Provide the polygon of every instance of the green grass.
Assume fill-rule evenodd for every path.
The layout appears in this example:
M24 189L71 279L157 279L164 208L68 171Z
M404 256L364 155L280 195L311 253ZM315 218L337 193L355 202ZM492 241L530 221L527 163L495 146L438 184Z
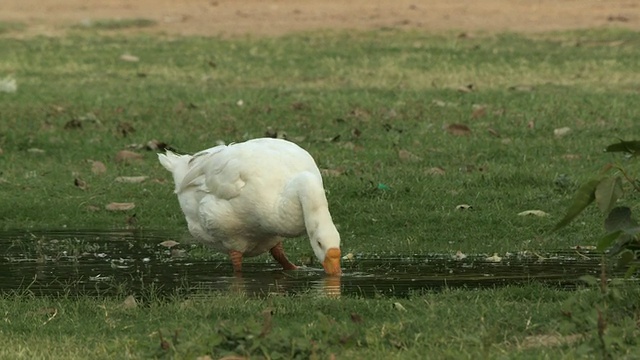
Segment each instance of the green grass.
M144 159L127 165L114 161L118 151L156 139L188 153L212 146L218 140L229 142L262 136L269 126L282 131L313 154L321 168L338 169L344 174L324 179L332 212L341 232L344 252L385 255L443 252L485 253L562 248L588 244L602 233L602 216L593 208L557 234L547 231L561 218L576 188L609 161L621 162L637 175L638 165L601 150L618 138L637 138L640 113L640 38L636 32L609 30L543 34L527 37L514 34L487 35L469 39L412 32L312 33L265 39L169 38L145 36L101 36L76 29L63 38L0 39L0 74L10 74L17 80L18 92L0 94L0 228L125 228L129 217L135 213L138 228L187 230L168 173L158 164L154 151L139 150ZM310 324L332 323L343 334L358 330L357 341L344 349L353 357L400 358L432 351L442 358L470 358L484 353L489 358L535 358L580 357L581 346L523 348L516 345L529 335L588 333L588 340L595 330L563 328L557 305L575 294L531 287L419 295L404 303L408 314L399 314L387 300L293 298L239 301L226 295L180 308L180 301L152 301L134 310L119 310L117 300L68 299L60 300L5 296L7 327L0 335L8 340L0 353L44 358L49 348L62 357L82 357L95 352L101 357L148 357L158 350L157 329L184 328L185 346L172 348L178 358L205 353L220 318L239 324L274 303L280 327L273 332L276 339L290 333L330 342L320 359L343 348L332 335L320 335ZM23 321L16 318L58 300L59 316L45 325L38 315ZM284 243L292 259L311 253L306 239ZM443 129L454 122L470 126L470 136L453 136ZM105 211L109 202L135 202L136 208L125 213ZM348 322L351 308L373 323L365 329ZM141 184L116 183L116 176L150 176ZM552 214L546 218L517 216L520 211L538 209ZM84 322L84 313L95 314L81 337L73 326ZM103 162L108 170L103 174L93 174L90 160ZM569 126L572 132L561 138L554 137L554 129ZM419 158L403 160L398 153L407 150ZM87 183L84 191L73 184L76 177ZM458 204L471 204L474 210L456 211ZM472 116L477 106L485 106L484 116ZM123 54L137 56L138 62L120 60ZM443 167L445 175L430 174L432 167ZM619 354L638 345L628 341ZM457 90L473 83L472 93ZM116 316L115 329L105 318ZM266 348L284 351L271 342ZM630 191L625 199L638 200ZM525 327L529 318L536 327ZM319 312L303 312L311 306ZM579 341L587 348L591 340Z
M556 291L533 285L527 288L511 287L484 291L450 290L439 293L431 293L400 300L383 298L366 300L354 298L333 299L308 296L249 299L236 295L211 295L187 299L178 297L170 299L145 298L135 307L126 307L122 299L106 298L32 298L27 295L7 295L0 299L3 311L0 337L5 341L0 356L6 358L51 358L144 358L161 357L191 359L208 354L216 359L229 354L250 355L254 358L274 358L327 359L332 353L341 358L405 359L422 357L427 353L445 359L510 358L536 359L543 358L564 359L581 358L590 354L589 345L596 341L594 331L580 328L580 323L564 320L560 313L566 310L573 293ZM584 289L578 304L592 306L600 296L596 290ZM637 330L620 336L625 342L636 344ZM632 358L633 352L627 348L615 352L617 356ZM583 338L570 337L562 333L583 330ZM637 289L625 293L630 299L639 295ZM534 342L542 335L550 335L544 342ZM160 335L167 343L162 351ZM393 303L399 303L405 310L398 310Z
M7 21L0 21L0 35L17 32L23 31L26 27L27 26L23 23L19 22Z
M115 30L132 29L136 29L154 26L156 23L156 21L150 19L140 18L129 18L125 19L109 19L89 20L75 27L76 29L81 28L85 28L97 30Z

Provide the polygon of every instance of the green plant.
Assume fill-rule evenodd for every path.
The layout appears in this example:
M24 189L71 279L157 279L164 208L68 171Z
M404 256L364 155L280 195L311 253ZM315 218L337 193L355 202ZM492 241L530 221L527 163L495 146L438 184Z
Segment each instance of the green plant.
M606 251L610 256L620 255L619 265L624 266L629 265L638 255L636 250L640 244L639 240L640 228L636 220L632 216L631 208L624 206L616 206L617 201L624 195L623 177L630 185L633 190L640 192L640 181L632 177L622 165L608 163L597 177L592 179L580 187L574 197L573 201L563 219L555 225L554 230L557 230L567 225L594 201L602 213L607 214L604 224L606 234L597 240L597 250ZM609 152L620 152L627 153L630 159L640 155L640 141L622 141L608 146L604 151ZM635 266L630 266L628 275L635 271ZM606 175L612 171L616 171L615 175Z

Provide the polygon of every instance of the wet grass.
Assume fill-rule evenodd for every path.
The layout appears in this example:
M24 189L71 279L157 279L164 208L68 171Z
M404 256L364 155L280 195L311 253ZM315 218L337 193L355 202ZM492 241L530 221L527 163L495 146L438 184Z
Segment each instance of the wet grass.
M608 161L625 161L601 151L612 141L637 135L640 48L637 33L615 30L544 34L527 37L511 34L464 37L398 32L304 34L270 39L167 38L146 36L98 36L76 28L64 38L0 39L0 78L10 73L17 81L16 93L0 93L0 228L99 228L186 229L168 173L158 165L154 150L144 149L154 139L184 151L197 151L223 139L226 143L264 135L270 127L310 150L323 169L333 170L325 180L332 212L342 234L344 253L387 256L434 253L482 253L561 248L587 244L602 232L601 216L593 209L555 235L547 232L561 216L576 187ZM223 295L200 301L146 299L139 308L121 309L122 299L31 298L28 294L4 295L0 313L8 327L0 328L5 345L0 357L17 354L36 358L50 352L68 358L97 354L139 357L160 356L158 328L168 335L180 327L184 346L169 346L168 352L178 358L207 353L222 336L230 346L257 346L249 352L257 357L262 349L283 354L297 345L326 359L332 353L375 358L410 357L430 351L442 358L500 357L543 358L574 358L597 353L597 316L594 305L583 298L596 299L596 289L580 293L584 325L565 327L558 305L576 294L546 289L533 284L519 288L422 294L401 302L407 313L392 307L393 299L319 299L308 296L245 300ZM249 319L260 330L263 309L275 307L273 334L263 343L247 339L243 323ZM525 347L527 337L542 334L563 339L576 334L586 336L575 345ZM618 320L614 345L621 356L638 345L627 337L638 329ZM301 260L312 255L305 239L284 243L292 258ZM104 210L109 202L133 202L137 207L124 213ZM140 153L140 160L117 162L116 152L126 149ZM467 125L472 132L460 137L445 129L455 123ZM516 214L533 208L546 211L550 217L523 217ZM142 183L116 183L118 176L148 176ZM554 137L554 129L570 127L566 136ZM350 312L361 315L365 325L352 322ZM50 322L51 313L40 313L43 308L59 310ZM472 204L472 210L456 210L458 204ZM94 167L95 160L105 164L106 172ZM633 315L637 309L620 305Z

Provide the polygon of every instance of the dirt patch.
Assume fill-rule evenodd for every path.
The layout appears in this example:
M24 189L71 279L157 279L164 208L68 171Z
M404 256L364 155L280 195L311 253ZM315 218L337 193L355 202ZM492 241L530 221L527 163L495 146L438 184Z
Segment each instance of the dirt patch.
M248 34L262 36L273 36L294 32L321 29L363 29L386 28L418 29L432 32L452 30L472 32L479 31L505 31L528 32L616 26L640 30L640 3L636 0L434 0L427 1L413 0L326 0L320 1L274 0L65 0L48 1L33 0L1 0L0 5L0 21L22 22L28 25L23 35L54 35L63 33L70 26L89 20L135 18L151 19L157 22L152 28L135 30L161 32L173 35L199 35L232 36Z

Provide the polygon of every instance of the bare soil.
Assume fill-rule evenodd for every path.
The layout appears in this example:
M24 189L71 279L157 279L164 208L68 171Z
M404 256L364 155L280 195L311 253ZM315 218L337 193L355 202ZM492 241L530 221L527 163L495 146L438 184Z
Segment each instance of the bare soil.
M640 2L636 0L313 0L75 0L1 0L0 5L0 22L8 21L25 23L27 27L21 35L60 35L70 26L89 20L141 18L154 20L158 23L150 28L127 30L160 32L172 35L238 36L248 34L258 36L275 36L295 32L322 29L366 29L385 28L418 29L431 32L449 31L484 32L512 31L517 32L536 32L614 26L640 30Z

